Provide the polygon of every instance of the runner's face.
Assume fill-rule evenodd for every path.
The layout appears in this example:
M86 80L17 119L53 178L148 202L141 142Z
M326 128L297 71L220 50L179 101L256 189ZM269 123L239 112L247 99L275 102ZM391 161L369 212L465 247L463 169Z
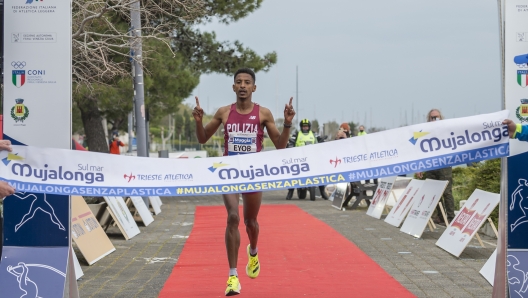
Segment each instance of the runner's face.
M235 81L233 85L233 91L237 94L237 98L242 99L246 99L251 98L252 94L256 90L256 86L251 75L245 73L241 73L236 76Z

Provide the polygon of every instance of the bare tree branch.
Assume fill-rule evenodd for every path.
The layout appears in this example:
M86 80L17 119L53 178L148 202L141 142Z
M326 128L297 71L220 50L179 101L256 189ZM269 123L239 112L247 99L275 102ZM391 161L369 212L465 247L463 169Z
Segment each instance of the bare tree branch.
M148 57L148 51L143 52L145 57L134 57L129 50L136 44L140 44L145 39L155 39L163 42L171 49L170 37L176 29L204 14L204 0L140 0L140 11L142 24L141 36L133 36L130 24L131 5L139 0L89 0L85 1L75 0L72 5L73 17L72 39L73 65L73 83L77 86L89 86L94 83L103 84L110 84L114 79L131 76L130 59L137 59L140 63L142 58Z

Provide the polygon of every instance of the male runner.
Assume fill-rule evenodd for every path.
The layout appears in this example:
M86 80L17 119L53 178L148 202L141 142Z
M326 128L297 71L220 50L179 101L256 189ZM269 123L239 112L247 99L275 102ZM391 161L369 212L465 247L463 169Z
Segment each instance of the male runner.
M196 96L196 106L193 111L193 115L196 122L196 134L200 143L205 143L217 130L223 123L225 144L224 155L232 155L261 152L262 148L265 127L269 137L277 149L286 148L289 138L290 130L295 112L292 105L293 96L284 108L284 130L279 133L270 110L252 102L252 94L256 91L255 74L251 69L243 68L235 72L233 90L236 94L236 103L219 108L211 121L204 127L202 123L203 111L199 104L199 100ZM240 244L239 221L239 194L224 194L223 198L227 213L227 225L225 235L225 242L230 270L225 295L230 296L239 294L241 289L237 271L238 252ZM262 198L262 192L242 193L243 201L244 222L250 243L246 249L248 256L248 263L246 267L246 274L251 278L255 278L259 275L260 269L257 252L259 229L257 218ZM236 150L241 146L236 146L230 142L236 137L251 138L252 144L250 152L240 152Z

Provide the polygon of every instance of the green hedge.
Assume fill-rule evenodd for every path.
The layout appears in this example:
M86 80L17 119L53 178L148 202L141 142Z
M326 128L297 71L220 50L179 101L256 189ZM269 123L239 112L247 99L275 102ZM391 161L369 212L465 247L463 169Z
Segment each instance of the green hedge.
M493 159L468 167L459 167L453 168L453 194L455 201L455 206L458 210L460 200L467 200L476 188L493 193L500 193L500 183L501 171L500 167L501 163L501 159ZM497 226L498 220L498 205L491 214L491 218Z

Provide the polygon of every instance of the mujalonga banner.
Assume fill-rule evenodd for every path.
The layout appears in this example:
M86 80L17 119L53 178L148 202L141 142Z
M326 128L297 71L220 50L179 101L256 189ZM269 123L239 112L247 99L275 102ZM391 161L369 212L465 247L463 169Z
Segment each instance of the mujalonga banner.
M412 173L507 156L509 152L509 140L507 128L500 123L509 116L507 110L494 113L419 124L348 139L301 147L243 155L200 159L162 159L120 156L71 150L40 148L29 146L13 146L13 152L0 152L0 177L14 186L17 191L54 194L100 196L130 196L134 195L185 196L264 191L354 181ZM240 146L244 146L244 140L240 140Z

